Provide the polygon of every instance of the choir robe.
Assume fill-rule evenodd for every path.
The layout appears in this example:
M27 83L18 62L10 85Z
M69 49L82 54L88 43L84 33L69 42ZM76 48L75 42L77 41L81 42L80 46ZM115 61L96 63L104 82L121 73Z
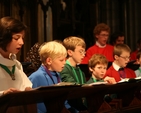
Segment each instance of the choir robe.
M138 51L137 49L136 51L132 52L130 56L131 57L130 60L133 61L131 60L136 60L136 56Z
M111 66L107 71L105 75L106 78L106 76L113 77L114 77L117 83L118 82L121 80L121 79L118 71L115 70L113 66ZM134 71L130 69L125 67L124 70L126 75L124 76L127 78L135 78L136 76Z
M86 55L82 61L81 64L88 64L88 62L92 55L97 54L101 54L105 56L107 56L105 57L109 60L108 61L112 62L114 60L113 57L113 48L114 50L113 46L106 44L107 45L103 48L98 47L96 44L95 45L91 47L86 51Z

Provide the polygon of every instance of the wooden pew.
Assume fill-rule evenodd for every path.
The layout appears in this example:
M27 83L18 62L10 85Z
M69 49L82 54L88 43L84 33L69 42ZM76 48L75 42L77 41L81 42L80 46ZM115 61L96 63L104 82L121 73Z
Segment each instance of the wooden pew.
M9 107L23 105L28 105L37 103L42 102L44 102L47 108L47 112L50 113L67 113L64 107L64 103L67 97L67 96L71 89L76 88L78 87L74 86L71 86L73 87L67 86L59 86L61 87L57 86L50 86L46 87L42 87L35 90L19 92L7 94L0 97L0 112L2 113L6 113L6 112ZM31 112L34 113L36 112Z
M111 85L107 84L98 85L88 86L75 85L61 86L55 86L41 87L35 90L20 92L8 94L4 95L0 97L0 112L2 113L6 113L8 107L23 105L27 105L34 104L40 102L44 102L47 108L48 113L66 113L69 111L65 110L64 109L64 104L65 100L79 98L85 97L87 99L88 109L89 113L104 112L127 112L131 111L134 112L138 110L141 111L141 102L139 96L140 98L141 82L139 81L131 81L133 82L128 82ZM104 96L107 94L112 94L115 93L118 95L118 99L122 100L122 106L116 109L112 109L110 105L104 101ZM34 113L36 112L31 112Z

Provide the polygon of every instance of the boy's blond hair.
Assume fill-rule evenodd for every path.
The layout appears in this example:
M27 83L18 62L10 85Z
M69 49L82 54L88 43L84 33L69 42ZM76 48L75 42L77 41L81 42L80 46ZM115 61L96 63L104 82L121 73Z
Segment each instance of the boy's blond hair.
M90 68L94 68L97 64L101 64L109 66L108 65L108 61L106 57L104 55L100 54L94 54L90 59L88 63L88 67Z
M47 42L43 44L42 44L39 50L39 52L40 58L42 63L45 64L46 63L46 59L49 57L53 59L57 58L58 57L62 56L66 57L67 56L67 52L65 48L61 43L54 41L49 41L51 42Z
M83 46L81 47L85 49L86 47L85 41L81 38L79 37L71 36L69 37L68 37L63 40L63 44L67 50L71 50L74 51L77 45L78 46Z
M130 54L131 50L130 47L128 45L124 44L118 44L114 46L113 57L115 55L119 56L124 52L129 52Z

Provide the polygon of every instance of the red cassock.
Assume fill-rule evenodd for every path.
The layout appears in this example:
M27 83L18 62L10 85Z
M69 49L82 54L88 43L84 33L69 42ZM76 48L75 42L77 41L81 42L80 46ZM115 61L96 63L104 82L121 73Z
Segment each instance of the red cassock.
M112 65L111 67L109 67L105 75L105 78L107 76L115 78L116 82L119 82L121 80L119 72L114 69ZM124 68L125 76L125 78L135 78L136 76L134 71L128 68Z
M133 61L131 60L136 60L137 58L136 57L138 50L137 50L133 52L132 52L130 56L131 57L130 60Z
M104 48L102 48L98 47L95 43L95 45L91 47L86 51L86 55L82 61L81 64L88 64L88 60L93 56L91 55L97 54L101 54L105 56L108 60L108 61L112 62L114 60L113 57L113 48L114 50L113 46L107 44Z

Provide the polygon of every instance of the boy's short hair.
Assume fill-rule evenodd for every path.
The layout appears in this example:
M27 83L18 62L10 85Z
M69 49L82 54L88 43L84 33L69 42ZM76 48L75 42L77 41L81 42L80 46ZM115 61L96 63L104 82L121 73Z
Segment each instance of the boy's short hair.
M108 61L106 57L104 55L100 54L94 54L90 59L88 63L88 67L93 68L98 64L103 64L108 66Z
M27 26L17 19L7 16L8 17L4 17L0 19L0 48L1 48L5 51L7 51L6 48L8 44L12 41L12 34L14 33L18 33L24 30L25 32L27 27Z
M49 42L43 43L39 49L39 53L40 57L42 63L45 64L46 63L46 59L49 57L53 59L57 58L58 57L65 56L66 57L67 56L67 52L65 48L61 43L55 41L51 41Z
M140 49L137 53L136 58L139 59L140 59L141 55L141 51Z
M123 53L122 52L126 51L124 52L129 52L130 54L131 50L130 47L128 45L124 44L118 44L114 46L113 57L115 55L119 56Z
M71 50L74 51L77 45L78 46L83 46L81 47L85 49L86 47L86 45L84 39L83 39L79 37L73 36L69 36L71 37L68 37L63 40L63 44L67 50Z
M98 24L94 29L93 32L94 36L97 35L99 35L101 31L106 31L110 33L110 28L107 24L103 23Z

